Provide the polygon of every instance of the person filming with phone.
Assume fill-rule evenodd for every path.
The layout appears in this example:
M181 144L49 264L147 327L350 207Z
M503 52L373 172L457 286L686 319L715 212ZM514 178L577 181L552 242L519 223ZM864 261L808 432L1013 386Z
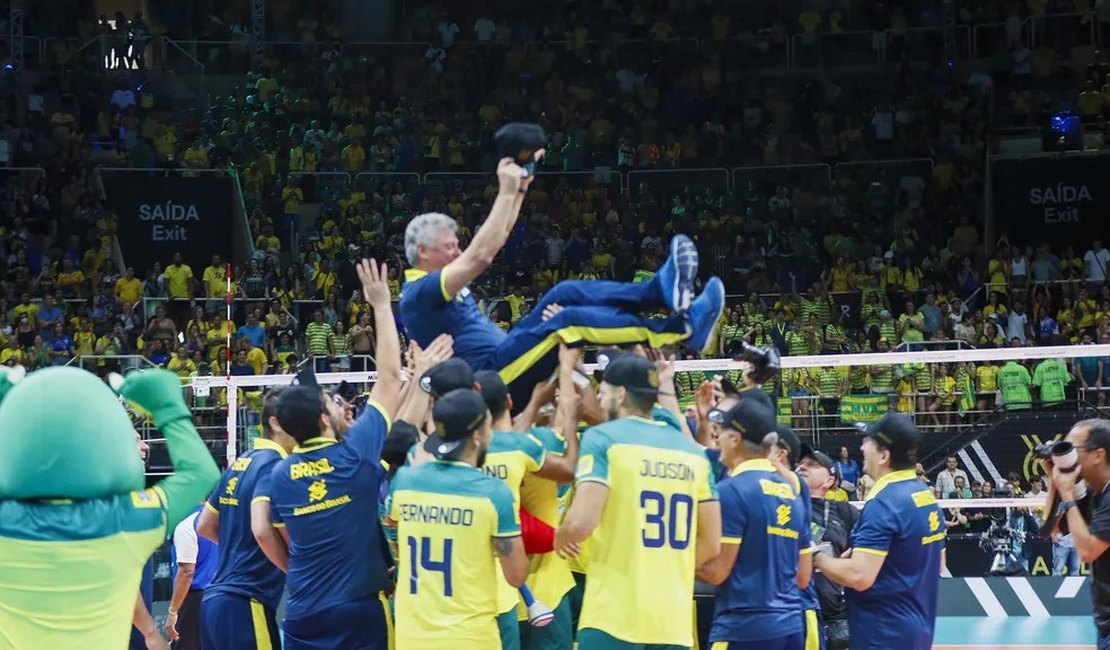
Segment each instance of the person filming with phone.
M1074 425L1063 442L1055 443L1042 456L1042 464L1051 481L1046 500L1046 512L1055 514L1056 529L1060 534L1071 534L1080 561L1091 563L1093 609L1095 623L1098 630L1098 650L1110 650L1110 552L1110 499L1105 495L1110 484L1110 420L1086 419Z

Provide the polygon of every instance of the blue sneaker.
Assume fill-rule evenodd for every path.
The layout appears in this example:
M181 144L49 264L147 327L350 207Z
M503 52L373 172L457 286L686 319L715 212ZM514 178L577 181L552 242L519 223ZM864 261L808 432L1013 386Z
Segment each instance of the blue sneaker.
M699 259L697 247L687 235L678 234L673 237L670 244L670 254L655 276L659 280L664 302L673 312L681 314L687 312L694 300L694 287L699 269Z
M700 296L692 304L687 318L692 331L686 345L701 353L707 352L713 330L720 319L725 305L725 291L723 283L718 277L713 276L706 284Z

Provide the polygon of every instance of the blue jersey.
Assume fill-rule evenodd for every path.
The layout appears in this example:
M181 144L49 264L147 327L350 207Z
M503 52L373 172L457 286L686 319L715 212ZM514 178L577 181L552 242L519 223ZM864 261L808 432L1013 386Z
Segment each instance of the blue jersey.
M710 642L751 642L784 638L803 631L801 591L796 586L799 555L812 553L807 499L801 497L797 488L800 482L783 480L768 460L757 459L743 462L730 473L730 477L719 484L722 518L722 543L739 545L738 555L728 581L717 587L714 618L710 634Z
M438 336L445 333L449 334L454 338L453 348L455 355L462 358L476 370L486 368L495 351L508 336L481 312L469 288L464 286L454 297L448 294L444 285L442 272L425 273L416 269L407 269L405 273L405 281L399 300L400 314L407 336L426 347Z
M173 569L173 578L176 579L179 568L178 551L178 533L182 526L190 528L187 532L196 546L196 555L194 559L194 571L189 590L205 590L215 574L219 553L215 544L197 533L197 523L202 507L198 507L195 511L178 524L174 534L174 543L171 547L171 561Z
M864 592L845 589L853 649L872 650L903 648L910 650L931 648L937 610L939 580L945 537L944 517L929 487L921 483L912 469L892 472L878 480L869 494L852 535L853 553L872 553L886 558L872 587Z
M206 590L205 599L220 594L232 594L255 599L272 610L276 610L285 587L285 574L271 563L256 543L251 527L251 505L258 500L268 501L270 479L274 466L287 455L285 449L267 438L256 438L254 448L236 459L226 471L207 501L205 507L219 516L219 562L213 579Z
M275 526L285 526L290 540L287 617L296 618L356 600L373 598L388 585L386 551L378 513L380 485L387 477L379 462L382 444L390 427L389 419L380 405L371 401L341 442L330 438L313 438L305 441L286 458L276 464L271 476L270 496L272 518Z

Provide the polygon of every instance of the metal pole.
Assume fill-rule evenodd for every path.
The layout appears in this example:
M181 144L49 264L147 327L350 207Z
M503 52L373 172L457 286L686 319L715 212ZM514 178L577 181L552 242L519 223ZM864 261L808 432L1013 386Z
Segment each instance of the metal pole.
M252 51L252 58L256 64L262 57L264 53L264 46L266 39L266 0L252 0L252 31L251 35Z
M11 65L15 70L19 70L23 68L24 48L24 38L22 0L11 0L9 16L10 30L9 40Z

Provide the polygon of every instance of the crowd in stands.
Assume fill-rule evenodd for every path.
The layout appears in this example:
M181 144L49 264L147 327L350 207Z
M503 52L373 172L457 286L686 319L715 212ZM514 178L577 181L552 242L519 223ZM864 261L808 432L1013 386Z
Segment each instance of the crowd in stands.
M5 258L0 361L33 366L72 363L81 357L139 355L182 375L282 373L309 357L322 369L368 367L374 350L351 261L373 255L403 270L403 228L412 214L438 210L457 219L463 245L483 221L496 187L484 172L496 164L492 133L510 119L538 120L549 134L547 153L516 228L494 267L474 288L494 321L509 330L543 292L564 278L637 280L650 277L671 234L683 231L698 240L706 273L721 275L734 298L722 320L713 356L727 356L740 339L793 355L928 348L940 345L1000 346L1110 341L1110 295L1105 272L1110 253L1096 241L1057 250L1017 232L984 242L983 164L992 128L1047 99L1107 73L1097 54L1086 68L1064 75L1064 40L1038 93L1000 113L992 83L1014 84L1018 74L960 76L941 56L938 38L920 43L904 30L940 26L939 4L928 0L878 3L782 3L606 1L572 10L562 5L416 3L406 7L406 37L431 46L346 46L336 10L288 0L268 3L269 40L301 41L302 47L268 49L264 61L249 62L250 2L225 3L214 14L205 3L150 2L149 16L85 17L74 24L82 38L104 35L130 57L154 36L237 41L238 46L205 50L202 58L219 72L251 67L230 93L183 109L158 91L158 73L135 61L134 70L104 71L92 81L74 75L26 84L17 76L1 109L0 165L43 169L7 175L0 249ZM179 258L148 269L122 268L128 253L112 248L117 218L105 205L91 161L113 167L162 168L179 174L235 167L246 205L256 254L233 269L232 359L226 367L225 259L195 270ZM891 406L939 426L975 421L958 413L993 407L992 368L933 365L924 372L880 366L789 372L767 390L796 400L793 417L834 413L841 395L892 394ZM770 75L751 72L767 61L751 55L753 41L773 49L796 35L857 31L883 34L885 72ZM960 23L1024 21L1017 5L988 2L962 8ZM1102 361L1069 367L1068 393L1103 386ZM1083 8L1056 0L1031 4L1033 15ZM1035 364L1028 368L1031 400L1045 400ZM971 380L976 408L958 408ZM114 366L102 359L80 362L100 369ZM64 90L77 92L77 106L66 103ZM1021 27L1009 48L1022 48Z

